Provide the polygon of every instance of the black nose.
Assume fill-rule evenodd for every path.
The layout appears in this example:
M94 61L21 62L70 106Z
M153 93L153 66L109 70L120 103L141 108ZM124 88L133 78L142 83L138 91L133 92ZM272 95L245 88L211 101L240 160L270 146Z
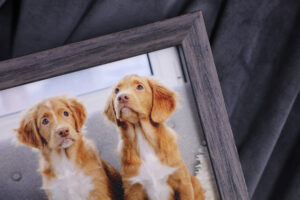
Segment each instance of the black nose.
M118 101L121 103L125 103L129 101L129 95L127 94L122 94L118 96Z
M64 127L57 129L56 133L61 137L65 137L69 135L69 128L65 127Z

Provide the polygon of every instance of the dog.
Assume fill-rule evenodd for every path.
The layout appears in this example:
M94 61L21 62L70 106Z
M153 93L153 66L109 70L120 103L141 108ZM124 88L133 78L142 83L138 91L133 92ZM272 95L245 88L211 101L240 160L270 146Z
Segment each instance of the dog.
M38 172L42 175L42 187L45 191L49 199L58 200L100 200L122 199L122 181L119 172L99 156L96 146L89 140L84 137L82 131L87 115L85 107L75 99L64 96L59 96L46 99L35 105L27 111L21 121L18 129L16 129L17 133L17 140L26 145L39 150L40 159Z
M105 116L111 121L117 125L121 132L120 145L119 143L121 162L121 173L123 181L124 195L124 199L129 200L142 200L146 199L153 200L171 200L175 199L186 200L200 200L204 199L202 189L199 181L193 175L189 174L188 170L180 153L177 145L176 134L171 128L167 127L164 123L174 111L176 107L176 93L167 88L158 81L150 77L144 77L136 75L128 75L118 82L114 88L107 101L104 111Z

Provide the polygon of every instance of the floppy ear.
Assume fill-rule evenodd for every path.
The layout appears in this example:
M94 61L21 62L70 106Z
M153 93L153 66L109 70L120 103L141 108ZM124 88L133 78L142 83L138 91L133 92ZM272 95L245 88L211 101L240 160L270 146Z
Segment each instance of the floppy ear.
M176 93L167 88L158 81L152 78L148 78L148 82L152 90L152 106L151 117L152 121L156 122L157 123L161 123L167 120L171 114L172 114L176 107Z
M84 105L79 102L75 99L71 98L70 97L67 101L70 107L72 112L72 116L74 117L76 129L77 132L81 132L80 131L83 126L85 122L87 117L87 113L85 108Z
M42 141L41 137L38 132L38 128L37 127L35 113L34 114L33 110L29 110L25 115L21 121L20 124L19 128L15 130L18 134L17 133L17 138L20 142L24 144L35 148L39 148L42 147Z
M116 123L117 122L115 113L114 109L113 100L113 95L111 94L108 99L107 98L106 105L104 111L105 116L111 121L114 123Z

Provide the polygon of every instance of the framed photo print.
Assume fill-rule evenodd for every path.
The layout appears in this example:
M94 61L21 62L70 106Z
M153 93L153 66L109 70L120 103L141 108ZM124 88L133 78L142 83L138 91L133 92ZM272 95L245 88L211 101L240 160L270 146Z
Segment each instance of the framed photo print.
M109 187L112 199L121 199L112 188L114 183L114 173L119 174L123 183L124 199L209 199L237 200L248 199L247 189L234 141L208 39L203 18L201 12L196 12L163 21L71 44L37 53L0 62L0 122L1 134L0 141L0 196L4 199L45 199L49 198L58 199L63 196L75 198L73 192L67 189L71 184L80 194L78 199L97 199L97 177L104 176L112 183ZM53 137L59 137L59 144L62 149L68 149L75 145L79 136L75 134L73 139L73 132L79 133L94 144L93 148L83 141L79 152L65 150L63 159L76 160L76 164L63 164L47 154L42 148L52 148L55 143ZM102 172L77 171L78 166L85 169L100 161ZM70 177L63 179L59 178L66 166ZM54 136L45 134L55 123L59 124L55 130L48 131ZM91 154L100 154L94 162ZM57 192L56 188L67 187L64 191ZM15 140L26 145L15 146ZM187 173L191 174L191 178L184 179ZM101 195L106 195L107 191L100 191ZM201 190L195 189L199 182ZM62 125L68 123L73 127ZM56 113L56 107L61 109Z

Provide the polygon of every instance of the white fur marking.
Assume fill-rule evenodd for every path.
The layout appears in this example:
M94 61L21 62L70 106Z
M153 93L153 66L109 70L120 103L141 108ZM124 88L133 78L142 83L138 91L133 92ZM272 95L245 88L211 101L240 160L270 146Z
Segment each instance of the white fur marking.
M113 104L114 102L114 108L118 108L119 103L118 98L123 94L128 94L128 92L129 91L125 90L119 93L118 94L115 98ZM116 118L119 119L120 117L120 111L119 109L116 113Z
M47 107L51 107L50 101L48 99L45 104Z
M51 113L53 117L55 123L57 123L57 118L54 111L51 103L49 102L51 101L46 101L46 103L45 103L47 107L49 107Z
M63 149L60 156L58 155L52 156L51 159L54 169L57 178L52 179L45 184L44 188L50 191L54 200L84 200L88 199L90 191L94 189L91 177L86 176L82 171L78 170L74 164L70 161L67 158Z
M152 147L148 143L145 139L139 127L137 128L138 146L143 164L140 166L138 175L130 179L132 182L132 184L139 183L143 186L151 200L168 200L170 195L172 191L170 187L167 183L168 177L178 169L174 168L161 164L156 155Z
M63 138L62 148L66 148L70 147L73 143L73 140L68 138L64 139Z

